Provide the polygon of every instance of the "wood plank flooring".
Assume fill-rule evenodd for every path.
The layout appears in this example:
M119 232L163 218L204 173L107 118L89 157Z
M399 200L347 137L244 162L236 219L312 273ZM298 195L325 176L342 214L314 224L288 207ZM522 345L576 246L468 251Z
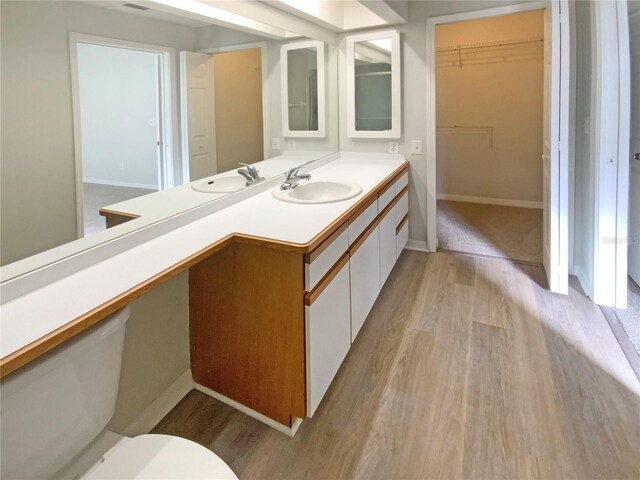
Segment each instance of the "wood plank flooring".
M153 431L186 437L212 449L243 479L352 479L528 479L640 479L640 383L634 375L599 308L583 297L573 282L570 296L553 295L545 289L544 273L540 267L515 264L505 260L446 253L425 254L405 250L337 376L314 417L306 420L292 439L197 391L191 391Z

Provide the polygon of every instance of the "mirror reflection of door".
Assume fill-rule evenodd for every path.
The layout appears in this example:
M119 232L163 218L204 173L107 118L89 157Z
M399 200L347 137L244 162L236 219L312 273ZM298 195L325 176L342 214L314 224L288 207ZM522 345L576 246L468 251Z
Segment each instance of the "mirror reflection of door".
M391 130L392 124L392 83L391 62L392 40L389 38L355 43L355 54L354 62L355 76L355 130L360 131L380 131Z
M239 163L254 163L264 160L262 48L239 48L210 54L181 52L183 111L183 142L185 146L183 175L186 183L241 167Z
M317 48L301 48L287 51L287 75L288 113L289 131L318 131L318 89Z
M105 222L98 212L103 206L127 200L153 192L163 188L159 142L160 112L159 77L160 57L157 53L85 43L78 43L77 50L83 193L83 223L85 236L105 229Z

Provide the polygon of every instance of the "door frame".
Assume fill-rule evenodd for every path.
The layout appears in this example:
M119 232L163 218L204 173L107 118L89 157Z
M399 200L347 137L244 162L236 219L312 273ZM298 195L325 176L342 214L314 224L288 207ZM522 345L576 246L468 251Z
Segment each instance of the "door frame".
M166 47L106 37L70 32L69 36L73 129L75 170L76 206L76 230L77 238L83 238L84 234L83 189L83 167L81 133L80 103L77 48L78 44L88 44L148 52L158 54L161 60L158 97L160 101L159 115L161 124L159 128L161 144L159 150L159 189L175 187L174 160L177 156L178 121L177 116L177 93L174 87L176 75L175 49Z
M259 48L261 51L261 67L262 89L262 106L263 128L263 160L265 159L269 151L270 142L268 137L269 135L269 121L268 98L269 97L267 77L267 58L268 54L266 41L246 43L220 47L209 48L197 51L199 53L212 54L254 49ZM215 61L214 68L215 70Z
M547 1L536 1L525 3L472 11L442 16L427 18L426 53L426 169L425 175L427 186L426 208L424 221L427 227L427 251L437 251L437 191L436 174L437 166L436 143L437 139L436 112L436 29L437 25L503 16L530 11L543 10L553 7ZM558 291L566 293L566 279L568 280L569 233L570 215L568 200L571 184L568 173L570 168L570 138L569 131L571 96L569 86L569 74L560 79L560 71L552 71L552 76L558 76L558 83L561 93L560 118L554 121L556 133L552 138L561 138L558 147L562 155L566 155L566 161L560 161L558 174L560 182L560 189L565 195L559 194L560 210L567 212L568 218L558 219L560 245L559 250L560 261L557 266L561 279ZM553 16L552 27L560 25L559 8L552 8L551 12ZM559 53L565 56L568 72L570 66L567 48L569 41L560 43L566 48ZM561 63L558 61L551 64L560 69ZM569 15L567 11L565 15L569 20ZM567 202L560 201L564 197Z
M626 308L627 296L628 221L629 203L630 95L630 45L627 1L613 2L595 2L592 12L595 20L594 82L595 97L592 101L592 150L595 156L594 249L593 255L594 263L592 300L597 304L619 308Z
M633 78L633 64L634 60L640 64L640 30L635 34L631 26L635 23L640 26L640 2L629 9L629 18L630 54L631 64L630 69L632 94L633 96L634 80L640 86L640 77ZM632 248L637 249L634 251L640 253L640 234L638 237L629 237L628 262L628 274L636 283L640 284L640 255L632 255ZM630 170L630 181L636 176L640 177L640 161L634 160L631 157L640 150L630 149L629 156L631 165ZM635 220L636 224L635 229L632 229L632 215L634 211L631 206L631 192L633 188L630 183L629 214L630 221L629 230L630 235L640 231L640 211ZM635 138L640 139L640 129L631 132L631 141ZM640 109L640 97L635 98L636 104ZM640 190L634 194L640 198ZM638 261L634 264L631 263L636 257ZM630 142L631 146L639 143L635 143Z

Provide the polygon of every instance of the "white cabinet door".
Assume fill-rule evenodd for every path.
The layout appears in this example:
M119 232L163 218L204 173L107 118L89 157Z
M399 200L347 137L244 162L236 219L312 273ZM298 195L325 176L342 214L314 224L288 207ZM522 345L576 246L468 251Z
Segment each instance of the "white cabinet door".
M378 295L381 289L380 276L380 244L379 227L376 226L350 257L351 291L351 340L354 341Z
M380 246L380 285L383 286L392 270L395 264L397 258L396 225L394 208L390 208L386 215L381 219L379 224Z
M307 414L310 418L316 410L351 346L350 325L349 266L347 262L310 306L305 306L306 336L307 401Z

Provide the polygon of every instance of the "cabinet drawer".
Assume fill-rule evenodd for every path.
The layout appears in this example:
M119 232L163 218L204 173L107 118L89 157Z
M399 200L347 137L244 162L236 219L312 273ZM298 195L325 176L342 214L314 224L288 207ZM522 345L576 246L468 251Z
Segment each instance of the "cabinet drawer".
M349 244L351 245L369 226L376 218L378 213L377 202L377 198L373 198L370 203L354 214L349 220Z
M388 204L394 199L395 195L395 182L391 182L378 196L378 212L381 213Z
M307 409L307 416L311 417L314 414L346 355L351 345L349 278L349 266L348 261L344 261L338 272L310 305L305 306L305 322Z
M348 249L349 245L348 224L346 221L342 226L315 250L305 256L305 290L310 292L317 284Z
M396 204L395 207L395 215L396 225L399 225L400 223L408 213L408 191L405 192Z
M354 341L375 301L380 291L380 255L379 226L375 225L369 232L367 236L350 255L351 314L351 340Z
M396 180L395 185L395 195L398 195L404 188L408 186L408 171L406 171Z
M399 257L407 243L408 242L409 232L408 216L405 216L397 228L396 232L396 256Z

